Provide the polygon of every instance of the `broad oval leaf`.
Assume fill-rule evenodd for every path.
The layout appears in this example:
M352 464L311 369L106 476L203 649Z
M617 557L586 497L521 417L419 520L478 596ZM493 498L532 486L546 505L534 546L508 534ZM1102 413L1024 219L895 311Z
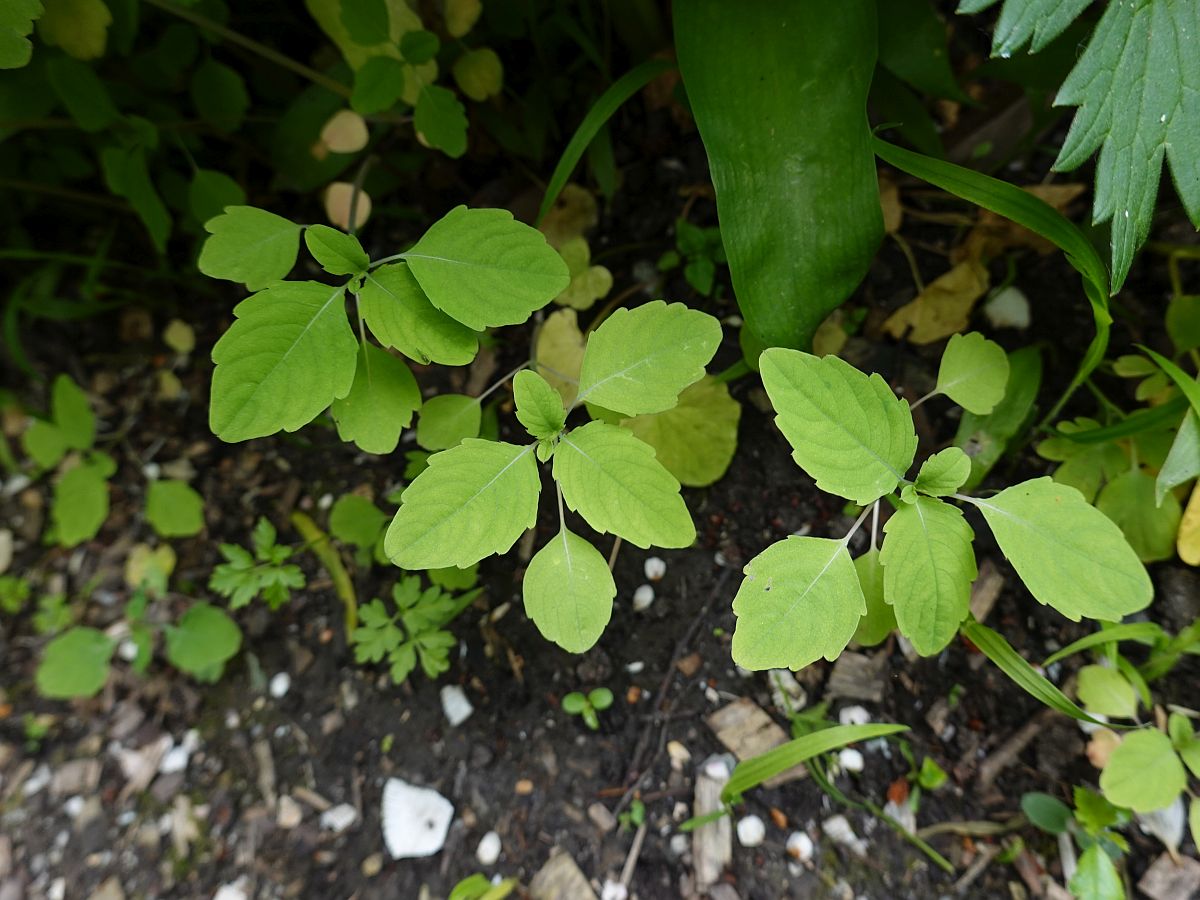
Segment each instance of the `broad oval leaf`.
M101 631L88 627L75 627L52 640L46 647L36 672L35 681L39 693L44 697L62 699L94 696L102 689L108 678L110 660L116 643Z
M194 675L202 675L223 664L235 655L241 646L242 634L236 623L221 609L205 602L200 602L191 606L175 626L166 628L166 654L169 661L179 669Z
M1079 700L1090 713L1099 713L1107 717L1130 718L1135 717L1137 710L1137 697L1133 686L1116 669L1094 664L1082 667L1078 672L1077 691Z
M989 499L967 498L982 512L1000 547L1037 601L1054 608L1074 622L1084 617L1115 622L1148 606L1154 590L1147 572L1114 522L1086 502L1077 490L1043 477L1010 487Z
M936 654L951 641L969 612L971 585L977 575L972 545L973 533L958 509L939 500L918 496L913 504L902 504L884 526L885 538L880 555L884 571L885 596L894 609L898 627L920 654L927 656Z
M369 343L363 343L360 348L355 376L350 391L345 397L334 401L331 410L341 440L354 442L364 453L387 454L395 450L402 430L410 424L414 413L421 405L421 393L413 374L404 362Z
M423 405L417 427L416 440L422 448L432 451L448 449L459 444L465 439L479 437L482 417L481 405L478 398L457 394L443 394L432 398Z
M682 390L701 379L721 340L721 326L714 317L678 303L669 304L657 299L634 309L618 309L591 334L585 349L576 403L587 402L629 416L659 412L674 407Z
M833 661L848 644L867 608L857 573L843 540L790 536L756 555L744 568L745 577L732 604L737 621L732 643L732 657L739 666L752 670L783 668L798 670L822 657Z
M679 483L655 458L653 448L637 439L628 430L602 422L595 421L567 433L561 438L554 456L553 477L561 488L565 502L597 531L615 534L641 548L653 546L676 548L688 547L695 539L695 527L679 492Z
M709 375L680 392L677 405L662 412L624 419L620 424L655 449L657 460L685 486L700 487L713 484L725 474L736 451L741 405L731 397L727 385Z
M914 485L917 490L931 496L943 496L954 493L964 484L971 473L971 460L963 451L956 447L949 447L927 458L920 469Z
M65 443L66 447L79 450L86 450L91 448L95 440L95 418L86 392L81 388L67 375L61 373L53 382L51 401L51 415Z
M976 332L956 334L951 337L942 356L935 391L946 396L970 412L980 415L989 414L1004 397L1009 376L1009 360L1003 348Z
M185 482L180 480L160 480L151 483L147 491L146 517L158 535L165 538L193 536L204 528L203 497Z
M535 372L527 369L520 372L515 376L513 384L517 418L531 436L540 440L550 438L558 434L564 426L566 413L561 396L547 381Z
M604 556L587 541L563 527L557 535L533 556L526 570L523 582L523 596L526 611L544 637L571 653L581 653L594 646L610 620L616 586Z
M334 275L355 275L363 273L370 263L369 257L355 236L326 225L317 224L308 226L304 233L305 244L312 255L327 273Z
M866 375L834 355L821 358L798 351L773 347L760 356L760 370L765 388L777 413L776 422L791 445L796 463L813 478L821 489L865 505L894 490L914 459L917 440L908 403L898 398L878 374Z
M460 205L434 224L404 256L419 284L434 306L473 330L521 323L565 289L571 280L565 263L537 230L514 220L511 214L502 209L470 209Z
M268 435L281 430L296 431L326 409L333 400L347 395L354 379L357 343L346 317L344 306L344 286L334 287L313 282L280 282L240 303L233 311L237 319L212 349L214 368L209 427L224 441L235 442Z
M535 523L541 483L532 445L525 447L470 438L458 446L430 456L428 466L404 491L400 508L387 531L384 547L389 558L402 569L417 570L454 566L464 568L492 554L503 553L510 549L523 532Z
M299 248L300 226L278 215L250 206L226 207L225 212L205 223L205 229L211 235L204 242L198 261L199 270L210 277L244 283L250 291L257 291L286 276L295 263Z
M455 366L468 364L478 352L478 336L474 331L434 307L417 282L406 264L393 264L378 267L367 275L357 296L359 310L371 331L382 343L401 352L418 363L433 362Z
M55 485L51 510L51 517L57 542L63 547L72 547L95 536L108 516L109 506L108 486L104 467L95 462L83 462L63 474Z
M1156 479L1140 468L1123 472L1104 486L1096 500L1096 507L1118 525L1138 557L1144 562L1170 559L1175 553L1175 541L1183 513L1180 503L1173 493L1164 494L1162 505L1156 505Z
M1156 729L1149 727L1125 735L1108 759L1100 778L1100 787L1106 799L1118 806L1129 808L1137 812L1149 812L1167 807L1176 800L1186 786L1187 780L1185 770L1176 753L1169 737Z
M884 583L884 572L880 562L878 549L872 547L868 552L854 559L854 565L866 603L867 611L860 620L853 636L853 641L864 646L874 646L882 642L897 626L894 610L885 598Z
M436 147L452 158L459 158L467 149L467 120L464 107L452 91L437 85L422 84L413 115L413 123L419 137L428 146Z
M1123 882L1111 858L1099 842L1095 842L1085 849L1069 882L1071 896L1095 900L1125 900L1126 894Z

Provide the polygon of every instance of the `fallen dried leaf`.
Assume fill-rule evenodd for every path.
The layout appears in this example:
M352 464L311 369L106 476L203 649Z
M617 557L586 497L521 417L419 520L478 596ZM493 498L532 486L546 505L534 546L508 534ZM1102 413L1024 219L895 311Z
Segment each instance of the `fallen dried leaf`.
M928 344L964 330L968 327L970 313L974 305L987 291L989 280L988 271L977 260L969 259L959 263L927 286L915 299L894 312L885 322L883 328L890 336L917 344Z

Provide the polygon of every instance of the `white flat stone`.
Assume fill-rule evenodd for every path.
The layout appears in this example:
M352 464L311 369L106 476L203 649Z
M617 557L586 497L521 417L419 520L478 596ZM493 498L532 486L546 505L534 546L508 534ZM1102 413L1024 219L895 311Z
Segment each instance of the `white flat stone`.
M435 790L412 785L397 778L390 778L384 787L382 807L382 823L385 844L393 859L427 857L440 851L444 845L454 813L453 805Z

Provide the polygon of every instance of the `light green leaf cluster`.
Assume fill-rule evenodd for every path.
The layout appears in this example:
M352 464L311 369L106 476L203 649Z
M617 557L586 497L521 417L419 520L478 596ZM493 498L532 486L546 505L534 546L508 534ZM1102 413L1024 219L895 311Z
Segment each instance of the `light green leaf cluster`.
M478 350L478 329L521 322L560 293L570 280L565 264L538 231L514 220L507 211L457 207L432 226L411 249L374 264L356 237L325 225L302 226L253 207L231 206L205 225L210 234L200 254L200 269L210 276L243 282L258 292L235 308L235 323L213 348L214 373L209 425L220 438L234 442L300 428L330 407L341 437L372 453L391 453L422 401L409 366L364 339L367 327L380 343L422 363L467 364ZM480 405L475 398L431 403L418 428L428 449L445 449L479 432ZM338 285L280 280L294 267L302 229L306 247L327 274L350 279ZM346 301L354 296L364 341L357 339L347 315Z
M276 544L277 532L267 518L260 518L252 534L253 553L236 544L220 544L219 549L226 561L215 567L208 583L210 589L229 599L231 610L248 605L256 596L261 595L271 609L276 609L289 599L291 590L303 587L307 581L298 566L286 562L293 554L292 549Z
M146 504L146 517L153 528L162 538L185 537L197 534L204 526L203 508L204 502L200 494L183 481L175 480L153 481L148 488Z
M763 382L797 463L825 489L865 506L898 494L877 553L874 532L866 554L852 564L848 542L870 511L866 509L853 529L841 540L792 537L769 547L750 562L733 605L737 620L732 647L735 662L749 669L804 666L821 657L834 659L853 637L867 644L879 642L895 626L924 656L940 652L969 617L971 586L977 575L972 530L959 510L941 497L977 506L1000 546L1034 597L1076 621L1083 616L1113 622L1148 606L1153 592L1149 577L1120 528L1072 488L1041 477L982 500L957 493L973 474L971 458L954 446L926 458L913 482L906 479L918 443L908 405L894 395L878 375L867 376L839 359L774 348L759 357ZM938 387L954 399L974 405L977 415L1001 407L1009 360L997 346L967 337L948 346ZM1145 475L1146 506L1153 510L1154 480Z
M50 420L36 419L22 435L23 447L27 455L42 469L55 468L69 450L85 451L91 448L95 439L95 420L87 396L68 375L60 374L54 381L51 392Z
M667 411L680 401L680 393L700 379L720 340L720 324L705 314L659 301L616 312L595 329L584 351L580 396L569 410L556 388L534 371L521 371L514 379L515 414L534 442L525 446L474 439L480 425L477 399L442 397L444 410L425 423L436 400L425 405L417 437L425 447L449 447L429 457L428 467L407 488L385 538L385 552L393 562L405 569L465 568L494 553L505 553L536 520L541 481L537 462L549 462L560 500L597 531L615 534L637 546L685 547L695 539L695 528L679 492L680 483L656 458L654 449L628 429L601 420L568 429L567 415L588 397L601 397L604 404L632 416ZM558 534L533 556L524 578L525 609L546 637L573 653L593 646L609 620L616 588L603 555L562 523Z

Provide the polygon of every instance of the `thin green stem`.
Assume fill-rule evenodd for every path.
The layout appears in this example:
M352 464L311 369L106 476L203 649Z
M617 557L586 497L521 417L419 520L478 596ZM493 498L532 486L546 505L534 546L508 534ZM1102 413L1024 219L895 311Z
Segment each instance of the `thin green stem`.
M529 361L525 361L507 373L489 387L475 399L481 404L488 396L494 392L511 378L530 365Z
M721 372L714 376L714 380L720 383L729 383L747 375L753 371L745 359L736 362Z
M842 542L844 545L848 545L853 536L859 529L866 518L873 508L877 508L879 500L876 500L872 505L864 508L846 535L843 537Z
M168 0L146 0L147 3L213 33L230 42L236 44L268 61L288 70L340 96L348 99L351 95L351 89L344 84L236 31L192 10L180 7Z

